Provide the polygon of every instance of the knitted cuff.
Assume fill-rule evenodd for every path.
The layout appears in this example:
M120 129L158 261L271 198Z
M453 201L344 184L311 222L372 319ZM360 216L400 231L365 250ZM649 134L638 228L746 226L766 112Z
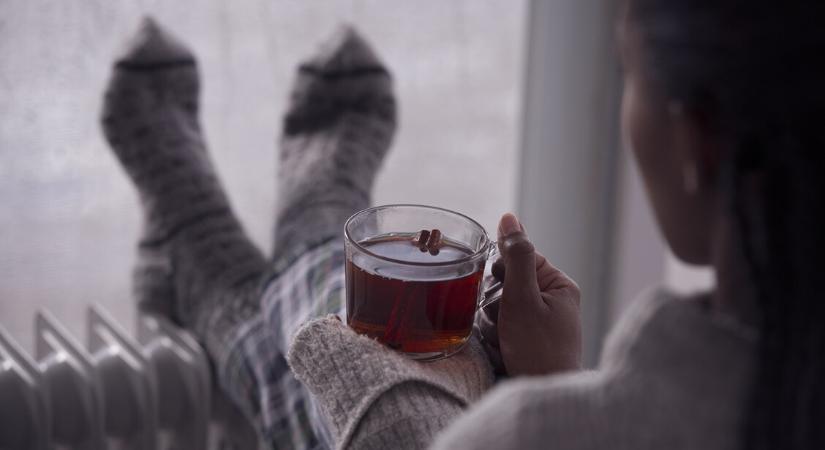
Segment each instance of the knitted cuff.
M474 336L462 351L446 359L429 363L417 362L386 348L376 341L357 334L332 315L308 322L297 331L287 357L290 365L297 378L303 382L315 397L325 415L337 443L343 447L353 438L353 433L358 429L372 429L371 423L361 423L375 416L388 423L408 423L412 420L425 420L427 416L437 418L443 427L444 415L450 415L478 399L493 382L492 370L482 348ZM387 416L392 413L386 410L382 415L369 414L375 403L387 393L406 397L392 402L398 420ZM408 384L427 388L393 389ZM428 407L422 408L422 401Z

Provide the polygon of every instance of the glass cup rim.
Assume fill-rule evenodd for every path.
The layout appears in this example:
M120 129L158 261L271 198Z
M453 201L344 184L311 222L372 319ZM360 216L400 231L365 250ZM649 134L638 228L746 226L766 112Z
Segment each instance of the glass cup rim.
M406 204L391 204L375 206L358 211L348 218L344 225L344 233L346 241L350 243L362 252L380 260L396 264L408 266L430 267L449 266L468 262L488 253L492 242L484 227L480 225L477 221L466 215L449 209L428 205L404 203ZM470 255L455 260L438 262L422 262L406 261L388 257L377 254L369 250L353 239L350 233L350 225L354 219L358 216L380 210L400 207L401 208L417 208L433 210L444 212L458 216L468 221L480 229L484 240L484 244L481 248Z

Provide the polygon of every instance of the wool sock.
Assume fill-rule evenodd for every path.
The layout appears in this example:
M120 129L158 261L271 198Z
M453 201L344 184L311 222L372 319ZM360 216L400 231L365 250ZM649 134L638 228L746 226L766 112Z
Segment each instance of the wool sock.
M428 363L414 362L397 352L389 351L377 341L356 333L334 316L326 316L307 322L296 333L286 358L295 375L311 393L326 421L337 448L426 448L436 433L447 425L466 407L480 398L491 386L493 379L491 367L477 339L473 336L463 349L451 357Z
M300 65L291 96L291 103L284 120L280 151L278 203L274 241L274 260L288 262L316 244L332 237L343 236L343 226L348 216L370 205L373 181L392 140L396 125L396 105L392 90L392 78L365 40L352 27L343 27L321 47L316 55Z
M206 346L213 359L220 364L235 328L249 318L259 313L259 292L265 261L258 249L250 242L232 211L208 155L197 117L199 82L195 58L186 47L150 19L146 19L124 54L116 63L105 96L102 121L104 133L118 159L137 189L143 211L144 225L134 277L135 293L141 310L170 314L182 324L193 329Z

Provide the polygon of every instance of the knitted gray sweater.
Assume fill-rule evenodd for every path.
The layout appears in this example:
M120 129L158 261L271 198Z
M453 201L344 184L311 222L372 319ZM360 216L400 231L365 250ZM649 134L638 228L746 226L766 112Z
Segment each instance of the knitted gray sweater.
M464 352L439 363L424 364L410 361L370 340L357 335L333 318L312 321L297 332L288 359L298 378L306 384L325 417L338 448L361 448L514 449L537 448L562 449L737 449L740 445L739 433L752 369L755 333L730 318L711 313L700 298L680 299L659 290L637 301L611 333L598 371L511 380L495 388L465 412L461 410L478 397L490 383L490 368L475 341Z

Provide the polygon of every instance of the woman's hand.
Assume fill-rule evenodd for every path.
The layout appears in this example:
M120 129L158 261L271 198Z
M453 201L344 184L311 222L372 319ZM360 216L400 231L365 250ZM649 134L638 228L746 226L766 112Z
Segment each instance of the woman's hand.
M504 278L503 297L496 308L488 308L486 314L497 326L492 330L488 327L483 327L484 337L493 347L498 346L506 372L511 376L526 375L541 375L579 369L581 364L580 299L579 289L575 282L549 263L544 257L536 252L523 227L513 214L505 214L500 220L498 232L498 243L502 258L493 265L493 274L500 279Z

